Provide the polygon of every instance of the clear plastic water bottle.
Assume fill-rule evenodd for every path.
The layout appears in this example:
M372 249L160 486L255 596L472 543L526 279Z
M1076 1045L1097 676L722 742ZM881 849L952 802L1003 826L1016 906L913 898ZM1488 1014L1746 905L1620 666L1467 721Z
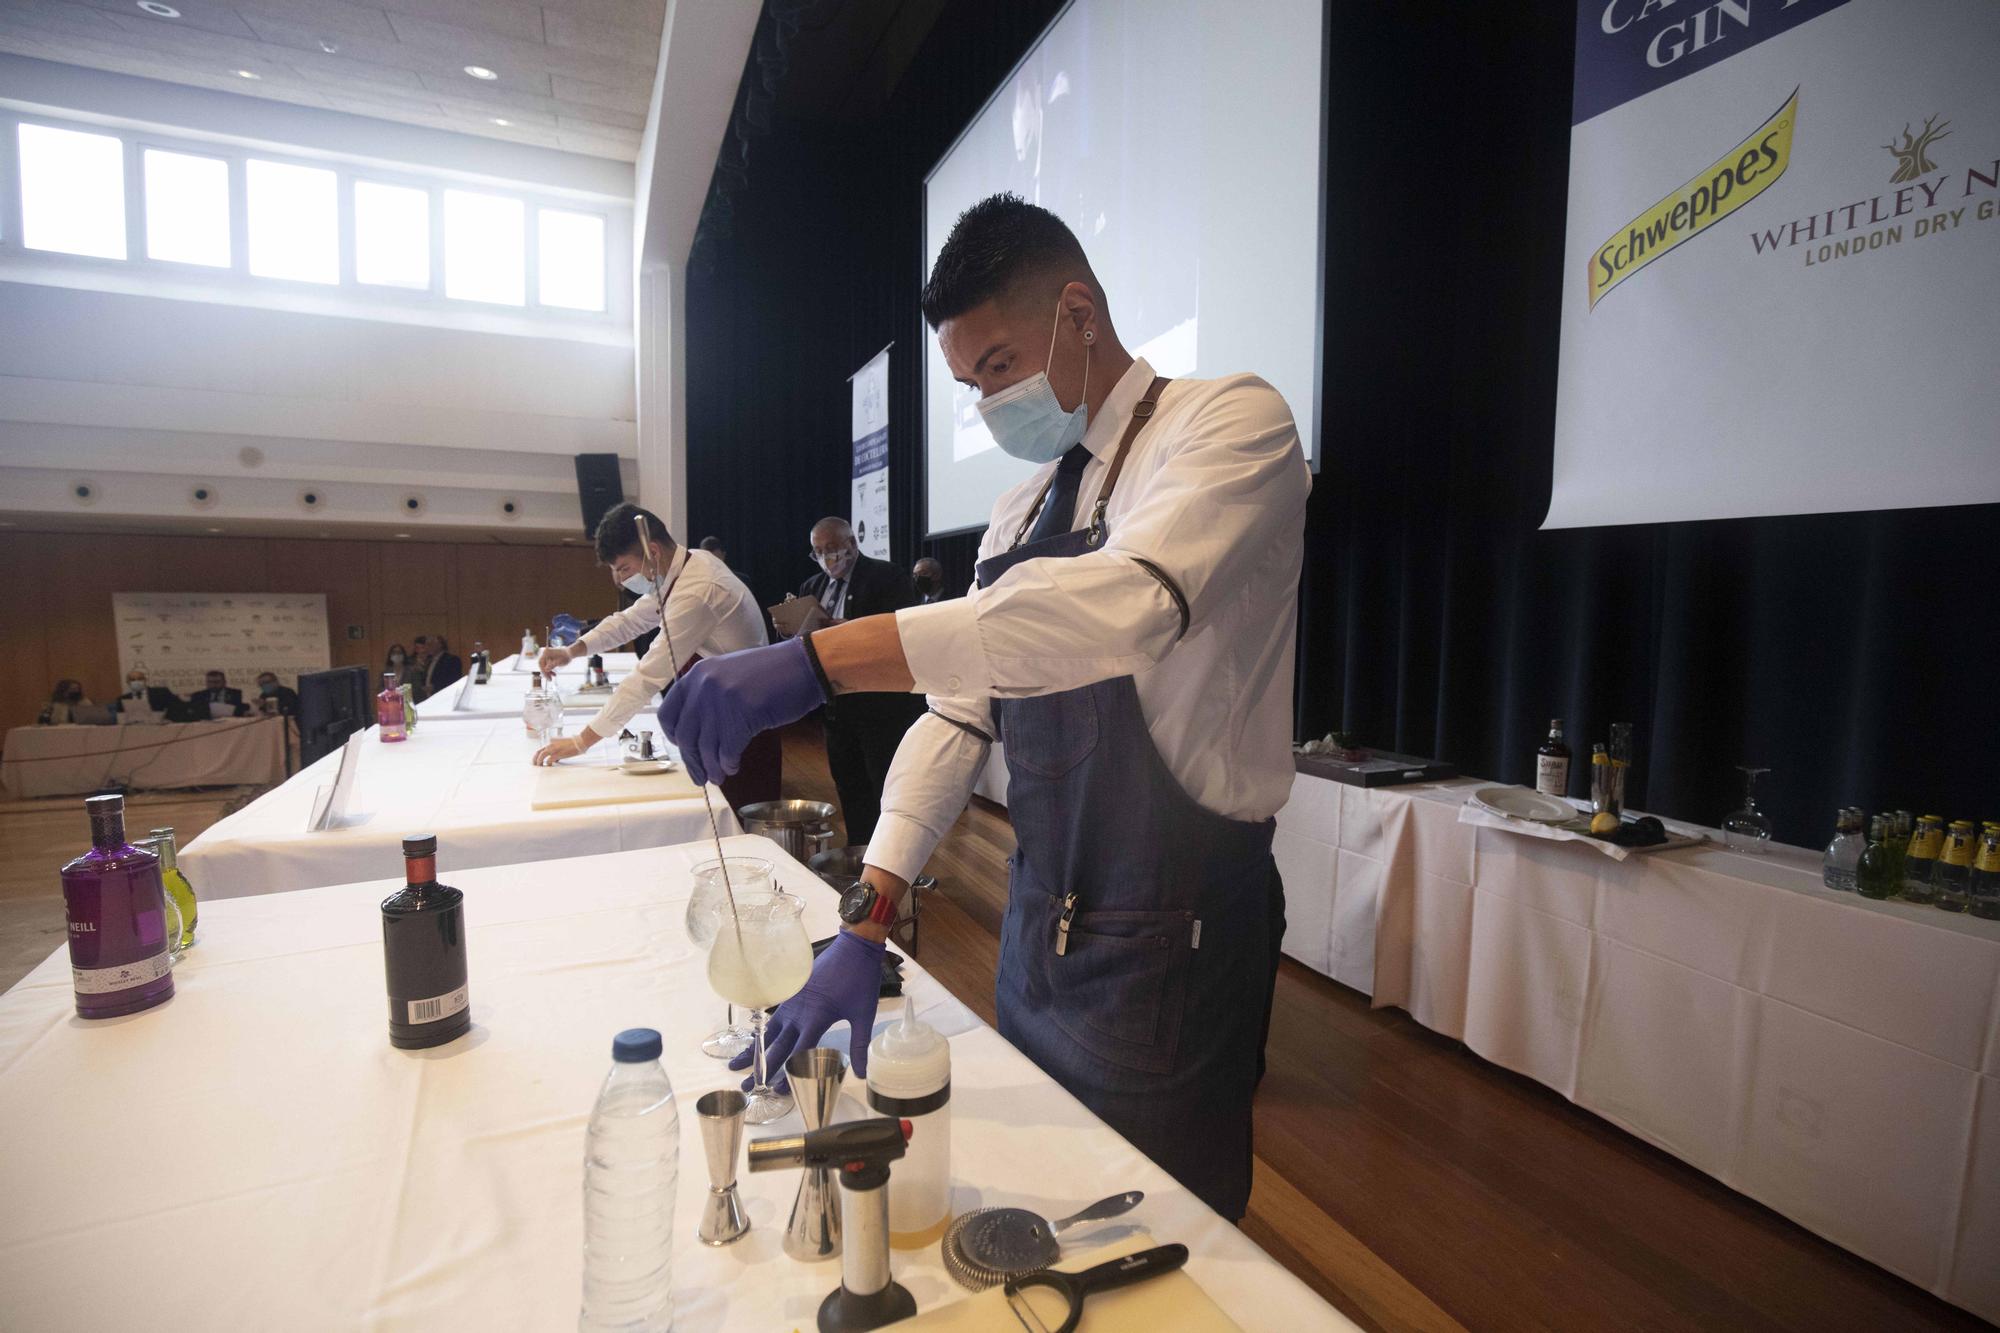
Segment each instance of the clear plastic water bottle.
M613 1042L614 1065L601 1090L588 1127L584 1185L585 1232L583 1294L579 1328L584 1333L665 1333L672 1328L672 1244L679 1143L678 1117L671 1084L661 1063L662 1037L653 1029L631 1029L618 1033Z

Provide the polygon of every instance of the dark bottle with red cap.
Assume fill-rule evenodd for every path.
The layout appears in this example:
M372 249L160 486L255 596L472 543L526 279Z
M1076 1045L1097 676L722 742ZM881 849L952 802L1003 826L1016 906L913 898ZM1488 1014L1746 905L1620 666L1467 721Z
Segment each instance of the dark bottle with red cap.
M471 1022L462 891L439 883L436 878L436 837L427 835L403 839L406 868L406 887L381 903L391 1044L406 1049L424 1048L448 1042L468 1031Z

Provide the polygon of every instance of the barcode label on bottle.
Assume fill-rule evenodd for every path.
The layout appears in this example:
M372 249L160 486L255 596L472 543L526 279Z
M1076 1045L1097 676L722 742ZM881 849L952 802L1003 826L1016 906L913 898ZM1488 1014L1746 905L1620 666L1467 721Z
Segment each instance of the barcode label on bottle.
M163 951L153 957L120 966L94 969L72 968L74 989L78 995L99 995L112 993L147 984L167 975L172 970L169 954Z
M462 986L453 991L441 996L407 1002L408 1022L412 1024L433 1022L456 1015L467 1008L469 1003L469 986Z

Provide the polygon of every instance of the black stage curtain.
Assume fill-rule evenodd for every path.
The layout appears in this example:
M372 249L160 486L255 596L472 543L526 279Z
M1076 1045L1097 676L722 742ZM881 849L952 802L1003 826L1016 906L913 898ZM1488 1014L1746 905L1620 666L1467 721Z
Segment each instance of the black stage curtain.
M1580 752L1619 719L1637 724L1634 805L1713 824L1738 802L1740 762L1770 766L1759 791L1783 842L1822 843L1841 804L2000 819L2000 730L1993 695L2000 659L2000 505L1539 532L1551 479L1574 12L1569 4L1333 3L1327 7L1329 58L1322 467L1311 503L1300 602L1297 720L1301 737L1344 726L1372 745L1444 758L1473 775L1526 782L1549 718L1562 715ZM921 541L921 179L1060 4L948 5L882 117L860 126L781 120L754 148L731 236L696 253L688 288L690 486L697 536L717 531L760 596L773 597L807 576L806 531L817 516L848 511L848 374L892 339L892 523L897 561L938 555L954 592L969 583L975 538Z

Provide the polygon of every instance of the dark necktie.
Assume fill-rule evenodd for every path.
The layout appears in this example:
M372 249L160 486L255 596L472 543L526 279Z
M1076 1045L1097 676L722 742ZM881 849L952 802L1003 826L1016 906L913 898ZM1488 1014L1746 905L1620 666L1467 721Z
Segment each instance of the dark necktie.
M823 609L831 616L836 614L846 579L830 579L824 591L822 602Z
M1068 532L1072 528L1081 475L1091 455L1084 445L1078 444L1067 451L1060 462L1043 507L1027 540L1033 542Z

